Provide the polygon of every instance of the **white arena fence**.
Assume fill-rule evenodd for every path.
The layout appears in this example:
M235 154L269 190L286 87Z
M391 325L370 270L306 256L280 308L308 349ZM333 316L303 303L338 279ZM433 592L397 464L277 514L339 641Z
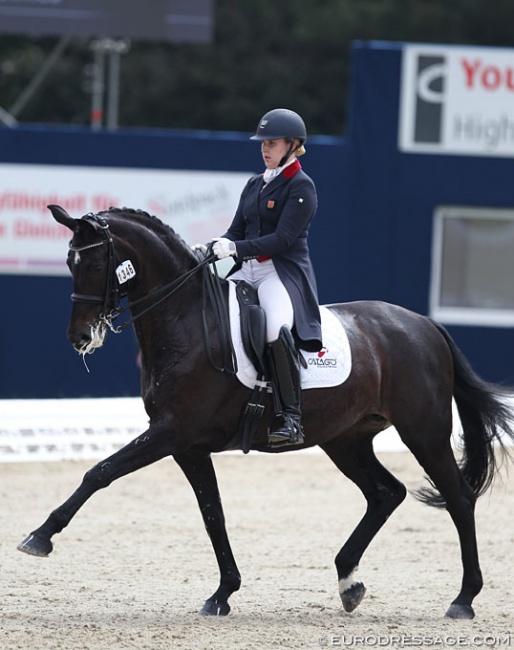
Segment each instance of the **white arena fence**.
M96 399L4 400L0 400L0 462L52 461L67 460L100 459L108 456L147 429L148 419L140 398L103 398Z
M63 460L94 460L106 458L148 428L148 420L141 398L108 398L84 399L13 400L0 400L0 462L58 461ZM394 428L390 428L375 437L375 451L402 451L406 449ZM460 423L454 408L454 435L460 431ZM312 453L320 450L316 448L293 453Z

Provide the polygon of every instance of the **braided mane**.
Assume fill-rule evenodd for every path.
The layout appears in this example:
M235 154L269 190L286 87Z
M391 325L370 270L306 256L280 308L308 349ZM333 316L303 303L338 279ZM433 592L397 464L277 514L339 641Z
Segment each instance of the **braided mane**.
M165 242L169 243L170 245L178 243L188 254L189 256L194 255L190 247L176 231L169 225L165 223L156 216L150 214L144 210L125 207L111 207L107 210L99 213L103 216L113 215L127 218L131 220L140 223L154 232Z

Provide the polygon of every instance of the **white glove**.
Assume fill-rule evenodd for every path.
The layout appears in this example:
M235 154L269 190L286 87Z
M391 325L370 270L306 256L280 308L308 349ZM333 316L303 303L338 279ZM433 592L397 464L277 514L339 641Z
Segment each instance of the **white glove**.
M212 240L214 242L212 250L219 260L226 258L230 256L237 256L237 252L236 248L235 243L228 239L224 238L216 238Z
M196 255L202 260L206 258L208 253L208 249L206 245L201 243L197 243L199 244L194 244L191 248Z

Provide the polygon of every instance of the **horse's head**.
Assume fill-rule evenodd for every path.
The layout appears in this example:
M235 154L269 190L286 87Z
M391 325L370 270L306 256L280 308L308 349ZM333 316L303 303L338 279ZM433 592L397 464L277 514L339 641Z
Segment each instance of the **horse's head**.
M83 355L93 352L104 343L112 310L118 305L118 290L115 276L113 243L107 221L98 215L87 215L79 219L74 219L60 206L50 204L49 209L57 222L69 228L74 233L70 243L67 264L73 277L74 289L72 295L73 306L67 333L67 337L77 352Z
M88 214L79 219L73 218L60 206L50 204L49 208L55 220L73 232L68 255L67 263L73 277L74 286L72 296L73 306L67 336L74 347L82 356L103 345L109 328L117 333L150 310L161 309L159 320L165 319L165 312L170 313L168 300L165 306L164 301L182 286L180 304L174 304L174 313L179 309L189 309L193 295L197 295L201 277L195 275L209 259L201 263L188 245L167 224L143 211L126 208L114 208L95 214ZM112 321L129 308L133 317L116 328L112 326ZM120 299L126 296L130 300L122 307L118 306ZM186 280L190 298L184 295ZM156 318L154 310L152 316Z

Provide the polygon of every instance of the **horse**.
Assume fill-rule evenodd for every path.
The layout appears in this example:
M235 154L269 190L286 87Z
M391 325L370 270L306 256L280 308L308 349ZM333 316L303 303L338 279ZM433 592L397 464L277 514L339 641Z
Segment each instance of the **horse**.
M20 551L37 556L48 556L53 548L52 537L64 529L82 506L95 493L121 477L170 455L174 458L193 488L219 567L219 585L200 610L201 615L228 615L230 596L240 588L241 579L230 544L211 454L235 447L242 413L251 391L231 372L212 361L221 344L211 336L219 326L216 301L205 300L205 286L201 272L204 262L170 226L141 210L118 207L73 219L61 206L49 205L53 218L72 232L67 261L73 280L72 309L66 337L80 355L93 352L104 344L108 331L122 331L112 323L125 309L134 328L141 352L141 393L149 420L149 428L109 457L93 466L84 476L76 491L17 546ZM444 615L450 618L473 619L473 600L484 585L478 555L474 513L475 502L490 486L501 465L496 451L505 451L504 436L513 440L512 415L506 400L513 392L479 377L443 326L428 317L383 301L359 301L326 306L345 327L350 343L353 365L348 379L335 387L303 390L301 411L306 441L300 446L270 448L266 435L274 415L271 395L251 446L254 451L280 453L318 445L338 469L359 487L368 503L363 517L335 557L339 594L345 612L351 612L360 604L367 589L354 575L368 545L406 496L407 488L380 463L373 450L373 437L391 425L425 471L428 484L414 494L422 503L447 510L458 532L462 565L462 587ZM451 446L453 397L461 419L463 452L457 459ZM220 297L226 299L230 280L219 278Z

